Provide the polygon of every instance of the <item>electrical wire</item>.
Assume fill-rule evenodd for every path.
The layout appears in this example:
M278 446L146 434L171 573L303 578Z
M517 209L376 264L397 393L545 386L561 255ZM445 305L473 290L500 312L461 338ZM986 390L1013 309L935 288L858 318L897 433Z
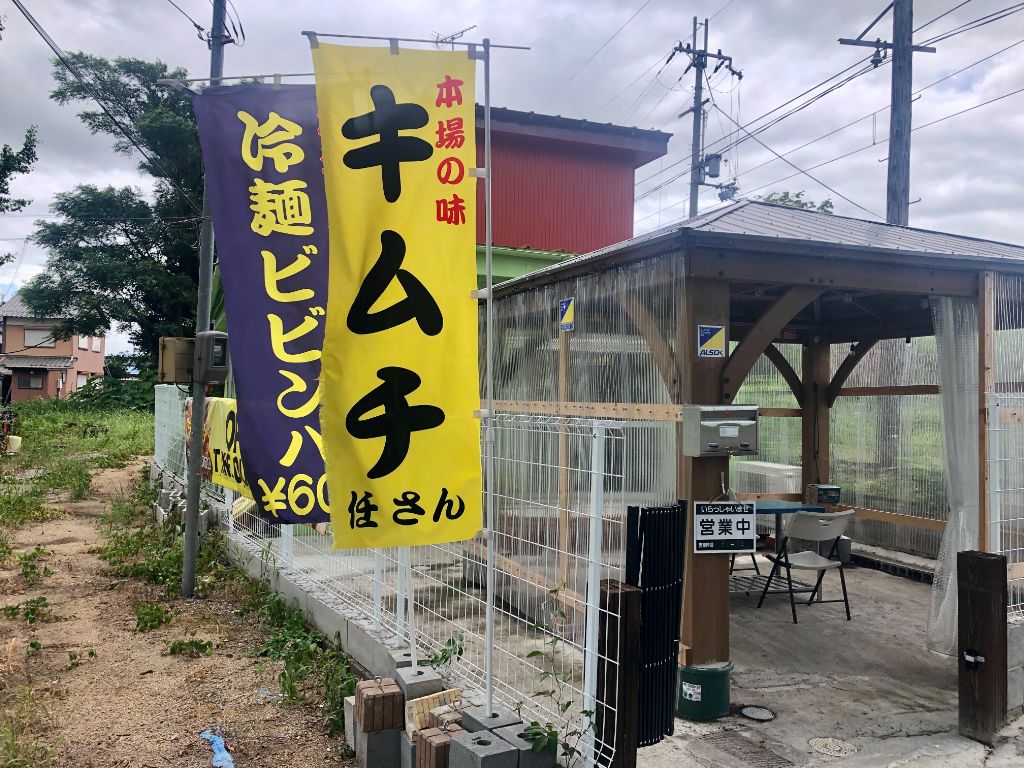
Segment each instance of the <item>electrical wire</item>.
M962 2L950 9L935 17L929 21L919 26L913 30L915 34L923 29L924 29L937 21L952 13L973 1L974 0L963 0Z
M205 40L206 31L204 27L201 25L178 5L174 0L165 0L192 24L197 31L199 38Z
M552 93L548 97L542 106L545 106L557 95L588 65L592 62L603 49L613 41L618 34L650 4L653 0L645 0L641 6L605 41L597 48L591 56L587 59Z
M709 22L715 18L724 11L732 5L735 0L728 0L720 9L710 16L708 20Z
M863 146L818 163L798 172L755 187L745 192L745 196L779 184L802 175L807 175L806 171L814 170L834 163L888 142L888 137L874 143ZM959 110L923 124L913 127L911 133L916 132L1019 94L1024 93L1024 88L1020 88L979 103ZM685 198L661 210L634 220L634 224L639 223L671 208L684 204L688 200ZM745 174L757 170L753 168Z
M921 45L931 45L970 31L983 27L1006 18L1024 10L1024 1L1007 7L958 26L924 41Z
M778 153L759 138L751 133L745 128L734 121L731 115L725 115L727 119L733 122L736 126L764 148L789 165L797 171L842 199L863 211L881 219L885 218L884 217L868 209L827 184L811 175L808 171L801 168L787 158Z
M161 164L141 146L139 142L122 124L103 101L93 86L84 77L74 64L52 38L28 11L20 0L11 0L50 48L65 67L91 95L93 99L115 126L146 160L163 173L165 178L171 185L196 212L201 214L202 210Z
M613 103L655 68L661 60L660 56L653 61L649 67L614 96L607 101L598 108L597 113L601 112ZM675 55L674 49L669 60Z

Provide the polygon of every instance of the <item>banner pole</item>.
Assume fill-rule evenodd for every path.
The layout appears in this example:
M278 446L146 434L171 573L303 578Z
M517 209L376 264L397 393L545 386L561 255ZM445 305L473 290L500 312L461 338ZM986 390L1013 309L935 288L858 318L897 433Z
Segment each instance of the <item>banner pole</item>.
M486 662L485 666L486 690L486 714L489 719L493 714L494 687L493 682L494 618L495 595L494 550L495 545L494 526L494 434L493 351L492 334L493 312L493 274L491 118L490 79L490 38L484 38L482 43L484 74L484 124L485 206L486 319L485 324L486 368L486 404L485 465L486 488L485 505L485 528L487 541L486 584Z

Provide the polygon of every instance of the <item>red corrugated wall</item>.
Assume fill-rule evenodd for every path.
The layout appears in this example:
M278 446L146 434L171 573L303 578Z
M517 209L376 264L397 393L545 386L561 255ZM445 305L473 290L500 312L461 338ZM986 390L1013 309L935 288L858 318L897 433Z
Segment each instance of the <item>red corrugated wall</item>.
M633 224L634 168L632 156L626 152L522 136L495 131L492 138L493 192L493 240L495 245L583 253L631 238ZM482 184L478 193L477 242L484 243L484 200ZM483 167L483 133L478 136L478 164Z

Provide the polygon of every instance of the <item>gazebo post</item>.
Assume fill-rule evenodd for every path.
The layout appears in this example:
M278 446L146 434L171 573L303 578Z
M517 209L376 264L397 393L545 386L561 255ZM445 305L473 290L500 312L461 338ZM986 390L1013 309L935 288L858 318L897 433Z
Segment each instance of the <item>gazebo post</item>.
M677 426L677 496L689 502L688 509L681 637L685 648L681 649L680 662L682 666L729 660L729 556L724 554L693 555L693 501L714 499L720 495L722 475L728 480L729 463L727 458L692 458L681 455L682 424ZM729 326L729 282L691 279L685 283L685 316L676 345L677 365L682 381L682 404L719 404L723 402L722 375L729 358L697 358L697 324Z
M987 404L987 394L995 389L995 331L994 327L995 305L994 273L990 271L979 272L978 315L978 447L979 465L978 528L978 549L982 552L992 552L992 537L990 529L990 474L988 436L989 426L989 416Z
M830 414L828 393L831 373L830 364L830 346L828 342L817 340L805 344L802 354L802 380L803 384L801 446L802 483L801 493L805 492L807 485L814 483L828 483L830 471Z

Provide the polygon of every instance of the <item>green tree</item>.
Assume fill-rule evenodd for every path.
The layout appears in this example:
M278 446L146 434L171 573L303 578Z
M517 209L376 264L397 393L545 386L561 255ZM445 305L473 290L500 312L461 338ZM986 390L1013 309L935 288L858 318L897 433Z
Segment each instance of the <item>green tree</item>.
M0 213L16 212L26 207L31 201L25 199L13 198L10 194L10 182L16 176L28 173L37 159L37 131L34 126L27 129L21 150L15 150L9 145L4 144L0 151Z
M61 105L82 103L88 107L77 114L92 132L112 136L117 153L140 157L139 169L154 180L151 194L132 187L115 188L80 185L57 196L50 209L61 218L38 224L33 238L50 253L45 270L21 290L28 305L41 316L68 316L55 331L59 336L103 334L115 326L126 330L137 350L156 360L159 336L193 334L198 260L202 169L196 128L189 96L157 83L159 79L188 77L184 69L169 70L166 64L131 58L109 60L79 52L69 55L118 122L96 107L90 91L57 62L53 62L56 85L50 97ZM143 146L150 158L141 156L134 144ZM128 129L131 140L123 135L117 123Z
M819 204L804 198L805 192L801 191L793 193L786 191L780 192L771 192L766 195L756 197L760 201L793 207L806 210L812 210L826 214L832 214L834 211L834 205L831 199L827 198Z

